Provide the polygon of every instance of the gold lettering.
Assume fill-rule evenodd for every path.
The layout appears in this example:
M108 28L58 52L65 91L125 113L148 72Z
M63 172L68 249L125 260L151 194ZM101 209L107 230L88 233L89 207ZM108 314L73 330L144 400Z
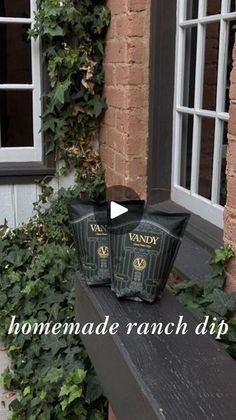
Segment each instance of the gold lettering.
M91 224L90 226L92 231L96 233L107 233L107 229L105 225Z
M159 238L157 237L153 237L153 241L154 245L156 245Z
M143 243L150 245L156 245L158 240L159 240L159 237L144 235L140 235L133 233L129 233L129 237L132 242Z

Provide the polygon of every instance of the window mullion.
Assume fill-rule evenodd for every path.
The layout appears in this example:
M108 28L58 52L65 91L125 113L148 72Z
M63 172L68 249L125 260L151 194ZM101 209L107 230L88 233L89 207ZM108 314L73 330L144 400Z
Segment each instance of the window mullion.
M30 24L32 23L32 19L30 18L25 18L9 17L0 17L0 24L8 24L6 23L13 24Z
M179 47L176 51L176 59L177 63L176 76L175 87L176 85L175 98L174 128L174 132L173 153L177 158L173 162L173 185L179 185L180 181L181 163L181 144L182 122L182 115L176 111L176 108L181 105L183 101L184 79L184 70L185 54L186 38L186 34L185 30L180 27L180 22L182 22L186 16L187 4L187 0L179 1L177 5L177 14L178 18L177 25L177 39L176 41Z
M0 90L31 90L35 87L34 86L33 84L15 84L11 83L13 84L0 84Z
M33 132L34 146L39 159L40 161L42 158L42 147L41 124L41 116L42 112L41 101L41 73L40 50L40 38L35 39L31 38L31 61L32 71L33 93L32 91L33 96L32 100L33 108L33 126L34 134ZM31 18L33 23L34 12L35 13L37 9L35 0L31 0Z
M232 13L221 13L223 14L205 16L199 19L186 20L186 21L181 22L180 26L183 28L185 28L192 27L197 25L197 23L208 24L206 23L221 22L219 21L223 18L225 20L230 21L235 20L235 12L230 12Z
M222 0L221 13L222 14L226 14L230 13L231 9L230 11L231 7L231 0Z
M183 106L177 106L176 109L178 112L191 115L195 115L195 114L201 117L218 118L221 120L226 121L226 123L229 119L229 113L225 112L218 112L210 110L198 109L190 108Z

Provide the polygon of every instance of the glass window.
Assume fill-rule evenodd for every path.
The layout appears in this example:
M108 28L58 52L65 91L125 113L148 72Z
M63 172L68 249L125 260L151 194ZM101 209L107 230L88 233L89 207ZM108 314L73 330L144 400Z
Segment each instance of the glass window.
M42 144L40 132L41 99L40 53L39 40L29 39L28 32L33 23L34 13L36 10L36 0L1 0L0 3L0 162L10 162L41 161L42 155Z
M226 164L227 124L228 119L230 74L232 67L232 51L234 43L236 14L235 9L235 2L230 0L210 0L192 1L178 0L177 33L177 51L175 93L174 124L174 143L172 185L172 199L190 210L220 227L223 227L223 208L225 204L226 190L225 174Z

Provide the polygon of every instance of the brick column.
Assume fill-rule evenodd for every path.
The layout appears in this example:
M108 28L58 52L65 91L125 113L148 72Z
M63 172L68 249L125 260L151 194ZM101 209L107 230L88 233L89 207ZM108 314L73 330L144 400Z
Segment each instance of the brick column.
M224 219L225 225L224 236L225 242L231 245L234 249L236 255L236 39L233 52L233 68L231 74L230 99L230 103L229 116L230 114L228 129L228 140L227 163L227 201L224 214ZM231 262L228 269L227 289L236 291L236 256Z
M150 25L150 0L108 0L107 4L111 11L112 16L111 23L107 36L104 66L105 70L105 94L108 106L100 131L100 151L106 174L106 181L108 186L121 184L133 188L144 198L146 197L147 169L148 110L149 76L149 47Z

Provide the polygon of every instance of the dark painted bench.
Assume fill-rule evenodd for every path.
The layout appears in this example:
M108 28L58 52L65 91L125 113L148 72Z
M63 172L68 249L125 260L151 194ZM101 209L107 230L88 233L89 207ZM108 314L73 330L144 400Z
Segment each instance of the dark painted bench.
M221 348L219 344L212 338L208 336L197 336L194 331L197 324L189 312L178 302L176 298L166 291L161 302L151 305L137 302L117 300L108 287L89 288L78 276L76 280L76 318L82 324L89 322L99 323L103 321L106 315L110 315L110 323L117 322L121 325L118 332L114 337L108 334L103 336L91 335L81 336L94 366L106 395L118 420L152 420L156 419L167 420L236 420L236 364ZM164 325L170 322L177 322L179 315L184 315L184 320L188 323L189 331L187 335L157 335L139 336L135 333L126 334L126 323L131 322L163 322Z

